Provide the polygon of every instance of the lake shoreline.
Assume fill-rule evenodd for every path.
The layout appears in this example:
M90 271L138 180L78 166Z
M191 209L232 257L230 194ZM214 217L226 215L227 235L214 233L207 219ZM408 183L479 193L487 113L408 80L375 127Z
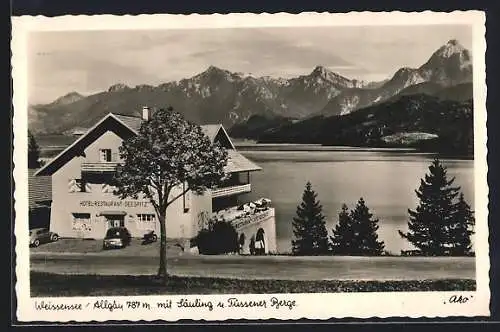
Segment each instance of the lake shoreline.
M296 143L250 143L236 142L235 147L240 151L305 151L315 151L334 152L338 151L347 152L381 152L404 153L420 155L431 155L439 158L448 159L474 160L474 155L470 154L448 153L436 151L426 151L426 150L413 147L403 146L391 146L343 145L306 144Z
M235 146L238 150L243 151L249 150L254 151L258 150L269 151L332 151L363 152L367 151L376 152L385 152L433 155L442 158L453 159L474 160L474 154L467 154L447 153L436 151L428 151L410 146L380 146L358 145L332 145L304 143L268 143L251 140L232 138ZM40 134L35 137L39 145L41 151L42 157L53 157L62 151L68 146L78 139L78 137L59 134Z
M398 230L407 231L408 224L408 209L416 209L417 199L414 190L418 188L420 181L428 171L429 166L435 157L439 157L448 168L450 178L456 177L455 185L461 186L466 198L473 206L474 192L474 161L459 157L451 158L429 153L421 153L408 150L392 149L379 149L344 147L327 147L319 145L275 145L246 144L237 144L237 149L248 158L261 166L263 170L252 175L252 192L242 197L242 202L249 201L263 197L271 198L276 212L276 230L279 253L285 253L291 251L292 227L292 220L295 215L296 207L300 203L305 184L309 181L318 195L318 199L322 205L329 237L337 222L342 203L352 209L359 198L363 197L374 216L379 219L379 238L386 243L385 249L390 255L400 256L400 251L414 249L398 235Z

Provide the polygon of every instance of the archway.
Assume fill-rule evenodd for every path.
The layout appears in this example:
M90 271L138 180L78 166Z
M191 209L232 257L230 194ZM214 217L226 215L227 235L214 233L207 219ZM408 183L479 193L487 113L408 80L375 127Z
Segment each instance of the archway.
M261 228L260 227L257 231L255 239L255 251L256 255L261 255L265 254L266 251L265 246L266 246L265 241L265 233L263 229Z

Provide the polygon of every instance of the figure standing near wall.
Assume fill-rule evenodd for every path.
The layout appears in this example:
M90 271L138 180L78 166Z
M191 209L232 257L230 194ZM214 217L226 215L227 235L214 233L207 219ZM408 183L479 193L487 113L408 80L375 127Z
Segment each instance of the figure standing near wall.
M261 255L265 254L265 247L264 234L264 230L261 228L259 228L256 235L255 242L255 252L257 255Z
M249 248L250 252L251 255L255 255L255 238L253 234L250 240Z

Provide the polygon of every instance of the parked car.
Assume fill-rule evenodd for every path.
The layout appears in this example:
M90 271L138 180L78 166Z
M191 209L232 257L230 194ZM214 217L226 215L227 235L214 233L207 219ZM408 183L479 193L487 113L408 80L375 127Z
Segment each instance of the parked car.
M131 235L127 228L123 227L114 227L108 229L106 233L105 237L103 241L103 249L119 248L123 248L129 245L131 241Z
M34 228L36 229L31 229L29 233L30 239L30 246L37 247L42 243L54 242L58 240L59 238L58 234L50 231L46 228Z

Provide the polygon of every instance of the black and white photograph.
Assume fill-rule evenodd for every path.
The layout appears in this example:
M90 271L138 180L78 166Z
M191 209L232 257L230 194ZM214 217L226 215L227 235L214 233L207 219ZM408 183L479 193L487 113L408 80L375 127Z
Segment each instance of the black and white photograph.
M13 22L13 53L16 208L15 230L18 314L25 321L88 321L156 319L305 318L417 316L476 316L489 314L488 197L486 150L486 104L484 16L481 12L423 13L364 13L339 14L207 15L200 16L152 15L129 17L21 17Z

